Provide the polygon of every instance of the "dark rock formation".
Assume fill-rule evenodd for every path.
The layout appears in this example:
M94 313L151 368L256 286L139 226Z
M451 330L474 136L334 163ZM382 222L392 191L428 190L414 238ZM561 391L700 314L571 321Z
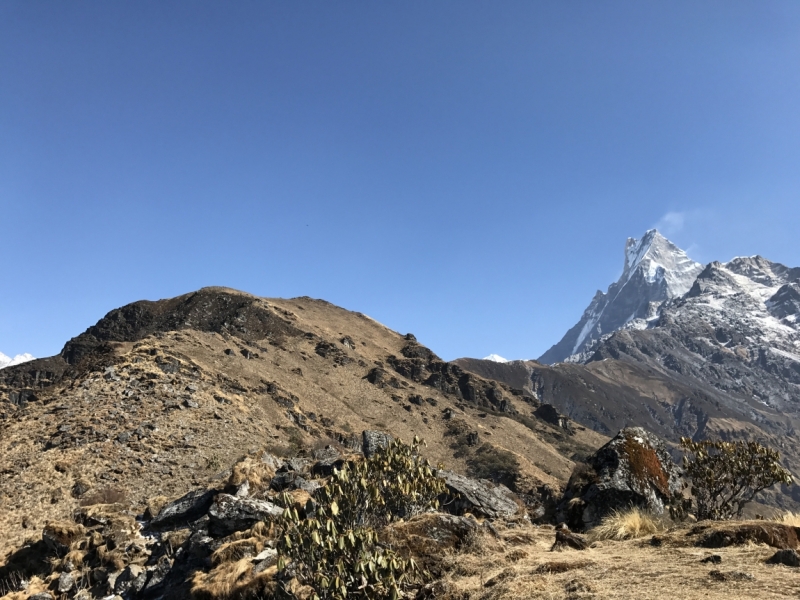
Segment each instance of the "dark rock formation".
M216 492L213 490L195 490L188 493L180 498L165 505L151 521L150 525L157 528L176 525L182 523L188 523L199 518L207 512L213 501Z
M620 431L616 437L588 458L585 465L578 465L574 470L558 512L559 520L567 523L573 528L590 528L598 524L602 518L616 510L623 510L633 507L639 507L660 515L669 503L683 488L682 476L661 439L641 428L629 428Z
M522 512L521 504L516 498L513 492L503 485L495 485L490 482L477 480L466 477L447 471L440 471L439 476L443 477L451 496L441 503L449 510L458 513L468 512L485 516L489 518L510 518Z
M362 432L362 451L365 457L369 458L380 448L386 448L393 440L392 436L384 432L378 431L371 431L367 430Z
M765 561L768 564L781 564L792 567L800 567L800 557L796 551L796 550L787 548L778 551L771 557Z

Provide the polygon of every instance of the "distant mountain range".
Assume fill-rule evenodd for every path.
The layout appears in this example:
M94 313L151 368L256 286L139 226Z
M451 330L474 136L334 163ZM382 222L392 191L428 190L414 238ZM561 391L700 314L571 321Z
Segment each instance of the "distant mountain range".
M30 361L35 359L35 357L27 353L15 355L13 358L9 357L0 351L0 369L11 366L17 365L25 362Z
M735 258L727 263L713 262L705 266L691 260L686 253L653 229L638 240L627 240L623 275L603 293L599 290L577 324L536 361L514 361L507 363L463 358L454 362L467 370L523 389L575 420L608 435L628 425L643 426L677 443L680 435L694 438L759 439L781 450L790 469L800 477L800 449L797 432L800 428L800 268L791 268L759 256ZM792 486L775 502L787 502L787 496L800 503L800 487Z

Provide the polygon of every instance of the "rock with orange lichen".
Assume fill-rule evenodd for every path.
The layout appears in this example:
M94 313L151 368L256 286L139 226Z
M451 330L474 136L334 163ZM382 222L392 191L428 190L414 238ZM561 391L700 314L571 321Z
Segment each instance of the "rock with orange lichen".
M684 487L681 471L674 462L663 441L657 436L639 427L623 429L609 442L589 457L584 464L577 465L568 483L566 491L558 510L558 519L566 523L573 529L587 529L599 523L602 518L615 511L638 507L656 514L663 514L665 509L674 498L679 497Z

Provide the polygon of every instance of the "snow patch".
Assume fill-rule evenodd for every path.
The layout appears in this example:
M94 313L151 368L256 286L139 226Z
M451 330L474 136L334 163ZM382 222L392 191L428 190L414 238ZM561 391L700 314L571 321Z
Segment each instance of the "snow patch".
M490 354L482 359L482 360L486 360L494 362L503 363L511 362L510 361L497 354Z

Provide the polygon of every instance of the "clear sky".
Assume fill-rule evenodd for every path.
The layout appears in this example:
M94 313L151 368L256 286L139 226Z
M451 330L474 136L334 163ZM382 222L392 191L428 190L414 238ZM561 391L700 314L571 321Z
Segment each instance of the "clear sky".
M401 332L411 332L446 359L498 353L512 359L537 357L574 324L598 288L605 289L622 271L624 241L655 225L699 261L755 254L800 267L800 1L543 2L397 1L300 2L54 1L5 0L0 12L0 352L49 356L111 309L135 300L170 297L209 285L225 285L265 296L314 296L366 314Z

